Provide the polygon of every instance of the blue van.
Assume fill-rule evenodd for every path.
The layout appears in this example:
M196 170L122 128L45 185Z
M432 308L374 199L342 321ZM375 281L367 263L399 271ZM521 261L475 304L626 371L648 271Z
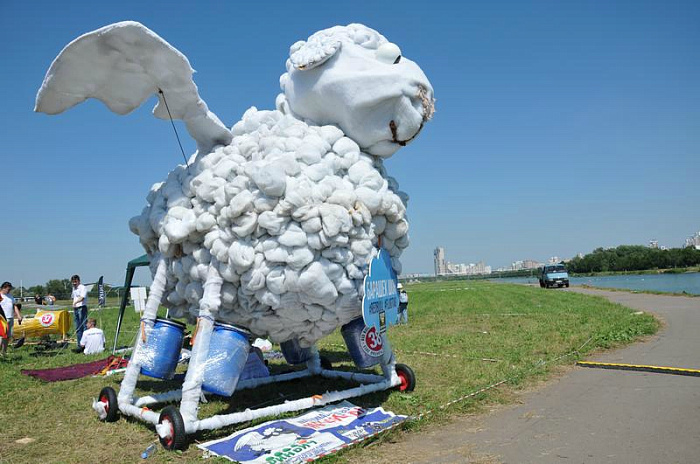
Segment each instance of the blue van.
M541 272L539 278L539 283L541 288L558 287L569 287L569 276L566 267L562 264L549 264L541 268Z

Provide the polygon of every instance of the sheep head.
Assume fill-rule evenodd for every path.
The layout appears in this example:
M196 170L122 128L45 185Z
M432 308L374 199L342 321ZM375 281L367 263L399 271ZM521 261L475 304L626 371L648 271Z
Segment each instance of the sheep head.
M360 24L351 24L347 26L336 26L313 34L308 40L295 43L290 49L290 58L286 61L287 72L279 79L284 93L278 97L277 106L282 111L318 125L336 124L366 152L376 156L388 157L417 136L426 121L432 117L434 110L433 89L425 75L417 64L401 55L400 49L377 32Z

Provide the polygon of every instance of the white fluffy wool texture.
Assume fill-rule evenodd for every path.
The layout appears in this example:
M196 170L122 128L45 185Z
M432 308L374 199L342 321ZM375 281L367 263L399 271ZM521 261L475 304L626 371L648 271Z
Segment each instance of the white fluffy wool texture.
M381 159L362 153L358 145L335 126L312 126L279 111L260 111L252 107L232 129L234 138L228 146L218 146L210 153L193 157L189 167L182 165L171 171L165 182L154 185L147 199L148 204L140 216L132 218L130 226L150 256L160 252L167 262L167 285L163 304L169 307L171 317L194 319L198 314L209 266L216 266L224 281L216 320L245 327L255 335L277 342L298 338L302 346L308 346L361 314L362 283L381 234L383 248L389 252L394 269L401 273L399 257L408 244L406 209L407 196L398 190L397 181L387 176Z

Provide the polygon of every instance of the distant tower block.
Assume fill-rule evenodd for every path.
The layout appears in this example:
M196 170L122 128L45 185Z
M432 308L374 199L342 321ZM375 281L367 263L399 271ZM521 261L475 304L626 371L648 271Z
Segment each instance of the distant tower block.
M441 275L447 274L447 267L445 259L445 251L443 247L437 247L434 251L434 267L436 276Z

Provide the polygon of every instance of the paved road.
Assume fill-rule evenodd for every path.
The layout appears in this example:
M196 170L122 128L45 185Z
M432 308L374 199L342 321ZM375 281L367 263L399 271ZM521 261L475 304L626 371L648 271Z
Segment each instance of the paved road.
M520 404L503 409L486 416L462 419L448 426L410 437L405 442L389 445L377 462L384 462L385 458L402 462L423 463L554 463L700 463L700 378L666 374L596 369L578 367L534 392L520 396ZM616 303L657 314L667 323L652 340L589 358L594 361L700 369L700 298L677 297L571 288L571 291L603 296Z

